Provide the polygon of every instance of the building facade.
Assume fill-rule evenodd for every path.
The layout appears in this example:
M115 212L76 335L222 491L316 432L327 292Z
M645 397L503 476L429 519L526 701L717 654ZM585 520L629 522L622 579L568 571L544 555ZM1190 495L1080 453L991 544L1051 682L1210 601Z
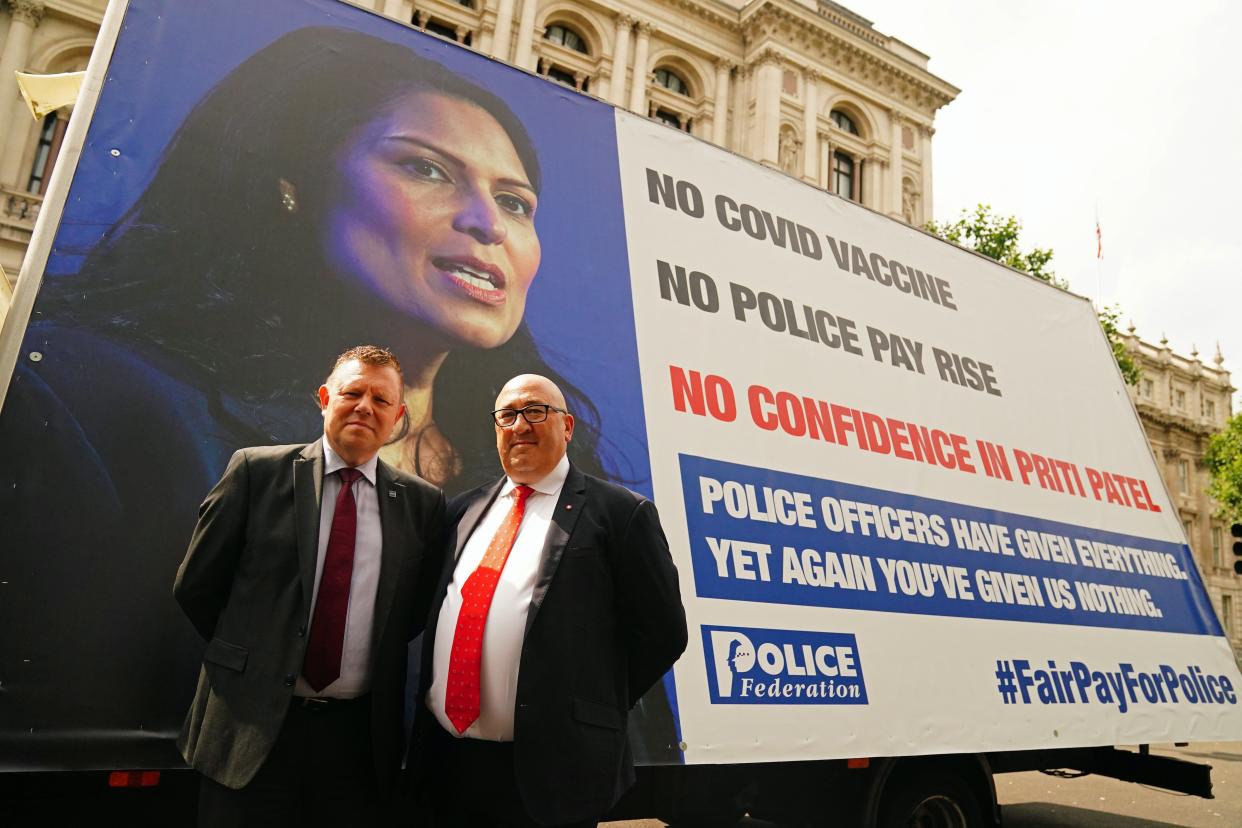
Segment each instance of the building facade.
M1139 339L1132 325L1125 338L1127 348L1143 371L1138 385L1128 388L1171 500L1176 508L1213 605L1236 654L1242 656L1242 578L1234 573L1229 524L1216 516L1217 503L1206 494L1211 476L1202 459L1210 436L1223 429L1231 414L1233 385L1219 348L1210 364L1201 361L1196 349L1187 357L1172 353L1165 338L1155 345Z
M954 99L960 90L927 71L928 57L897 39L876 31L869 21L827 0L458 0L356 0L363 6L658 120L917 226L931 218L933 120L937 110ZM36 122L29 116L12 82L0 82L0 264L15 279L69 118L63 110ZM75 71L85 67L107 0L0 0L0 80L16 70L46 73Z

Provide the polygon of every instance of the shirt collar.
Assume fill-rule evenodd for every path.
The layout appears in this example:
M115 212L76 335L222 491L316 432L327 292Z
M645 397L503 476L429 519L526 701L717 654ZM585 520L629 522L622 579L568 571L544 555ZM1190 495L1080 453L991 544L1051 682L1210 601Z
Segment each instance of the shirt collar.
M550 473L540 480L529 485L536 493L554 495L560 491L567 477L570 466L567 455L563 455L558 463ZM517 484L507 476L498 497L508 497Z
M325 477L343 468L349 468L348 464L337 455L331 447L325 435L321 440L324 452L324 473ZM356 467L372 486L376 486L376 474L378 455L374 455L365 463Z

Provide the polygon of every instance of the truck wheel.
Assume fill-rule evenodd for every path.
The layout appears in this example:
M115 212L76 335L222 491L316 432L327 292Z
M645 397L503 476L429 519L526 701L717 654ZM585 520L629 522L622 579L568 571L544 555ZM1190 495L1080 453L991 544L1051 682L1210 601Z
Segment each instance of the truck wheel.
M885 789L877 823L878 828L982 828L985 824L981 805L970 787L954 775L943 771L913 769L890 780Z

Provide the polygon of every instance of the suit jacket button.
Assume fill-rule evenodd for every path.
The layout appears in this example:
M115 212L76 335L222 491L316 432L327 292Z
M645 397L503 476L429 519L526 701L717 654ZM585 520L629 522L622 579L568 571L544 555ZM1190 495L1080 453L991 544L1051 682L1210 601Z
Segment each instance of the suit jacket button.
M295 685L296 681L296 677L292 674L287 674L284 678L284 684L291 687Z
M306 628L307 627L303 626L298 629L297 633L298 637L304 637L306 634Z

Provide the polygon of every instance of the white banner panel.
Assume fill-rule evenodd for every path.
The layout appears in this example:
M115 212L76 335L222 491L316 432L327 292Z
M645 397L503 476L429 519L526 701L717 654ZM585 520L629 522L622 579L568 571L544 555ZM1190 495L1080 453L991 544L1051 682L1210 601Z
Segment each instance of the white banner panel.
M691 647L675 669L679 718L688 762L738 762L1242 738L1238 673L1090 303L845 201L643 119L617 113L618 147L653 486L680 572L691 623Z

